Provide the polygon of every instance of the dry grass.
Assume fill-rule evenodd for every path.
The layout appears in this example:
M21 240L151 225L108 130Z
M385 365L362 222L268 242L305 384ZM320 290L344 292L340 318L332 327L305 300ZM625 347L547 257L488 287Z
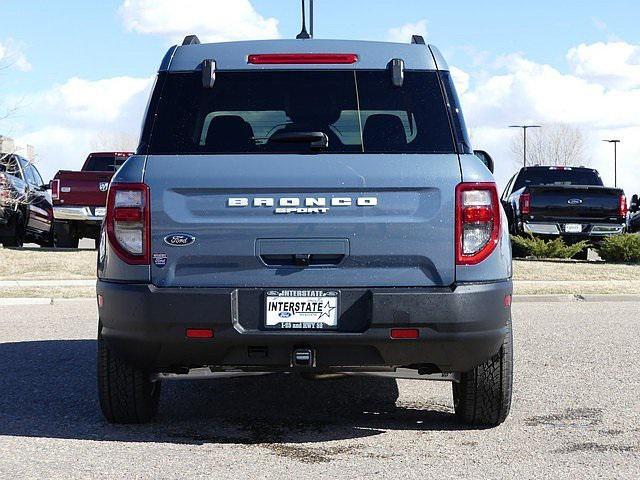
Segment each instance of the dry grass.
M558 280L562 281L571 280L583 281L588 280L595 281L622 280L626 281L640 279L640 265L630 265L595 263L573 263L520 261L516 260L513 262L514 274L514 280L535 280L554 281Z
M12 249L0 248L0 280L17 279L29 280L44 279L90 279L95 278L97 254L95 250L79 250L55 251L40 249Z
M640 290L640 266L593 263L576 263L534 262L514 260L514 289L516 294L637 294ZM52 279L57 280L80 279L95 279L96 250L49 251L38 249L0 249L0 280L18 279L26 280ZM94 296L95 292L94 287L26 287L22 288L0 288L0 297L58 297L66 298Z

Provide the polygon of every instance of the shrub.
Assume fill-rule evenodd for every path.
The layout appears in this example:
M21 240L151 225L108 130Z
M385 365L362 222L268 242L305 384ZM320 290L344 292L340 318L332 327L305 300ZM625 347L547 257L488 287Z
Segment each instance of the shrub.
M598 252L601 258L606 261L611 262L640 263L640 236L633 234L621 234L606 238L598 248Z
M545 258L553 258L566 259L571 258L590 246L588 241L581 241L572 245L566 245L560 237L550 240L546 240L531 236L526 237L520 236L511 236L515 251L519 251L524 257Z

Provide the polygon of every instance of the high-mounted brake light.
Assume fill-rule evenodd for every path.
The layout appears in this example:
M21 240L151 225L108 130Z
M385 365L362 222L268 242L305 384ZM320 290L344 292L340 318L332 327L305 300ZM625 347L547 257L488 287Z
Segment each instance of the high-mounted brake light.
M326 53L300 54L298 53L293 53L289 54L252 54L248 56L248 63L253 64L352 64L358 62L358 55L354 54Z
M627 203L626 201L626 197L624 194L620 194L619 197L619 205L618 212L620 217L626 218L628 211Z
M500 210L497 192L495 183L460 183L456 188L456 264L461 265L474 265L486 259L495 249L500 237Z
M528 215L530 214L531 202L531 196L529 193L525 193L520 196L519 203L520 209L520 213L524 215Z
M150 240L149 187L143 183L112 183L109 189L107 203L107 210L105 222L108 237L111 245L119 257L127 263L135 265L146 265L150 263Z

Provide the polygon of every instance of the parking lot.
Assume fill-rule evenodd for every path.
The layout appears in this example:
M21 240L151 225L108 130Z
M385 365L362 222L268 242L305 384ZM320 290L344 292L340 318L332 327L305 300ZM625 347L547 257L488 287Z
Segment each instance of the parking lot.
M516 358L516 384L511 416L503 426L488 430L464 430L453 419L449 384L418 381L358 378L314 382L283 375L237 379L164 383L159 418L149 426L109 426L98 411L94 376L96 312L92 299L57 301L52 305L0 306L0 450L0 478L30 477L40 478L369 478L637 478L640 471L639 330L637 315L640 301L583 302L515 302L514 307Z

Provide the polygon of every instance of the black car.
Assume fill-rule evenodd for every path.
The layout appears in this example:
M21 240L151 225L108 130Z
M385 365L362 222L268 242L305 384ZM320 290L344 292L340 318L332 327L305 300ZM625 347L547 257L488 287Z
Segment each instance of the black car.
M568 245L582 240L588 240L592 245L596 245L608 236L623 233L626 229L627 205L623 189L605 187L597 170L583 167L535 166L522 168L508 183L501 200L509 221L509 228L512 235L530 234L544 238L553 238L562 237Z
M0 242L6 247L20 247L26 241L33 242L43 246L53 246L54 241L53 226L53 209L51 197L36 167L27 160L17 155L0 155Z

